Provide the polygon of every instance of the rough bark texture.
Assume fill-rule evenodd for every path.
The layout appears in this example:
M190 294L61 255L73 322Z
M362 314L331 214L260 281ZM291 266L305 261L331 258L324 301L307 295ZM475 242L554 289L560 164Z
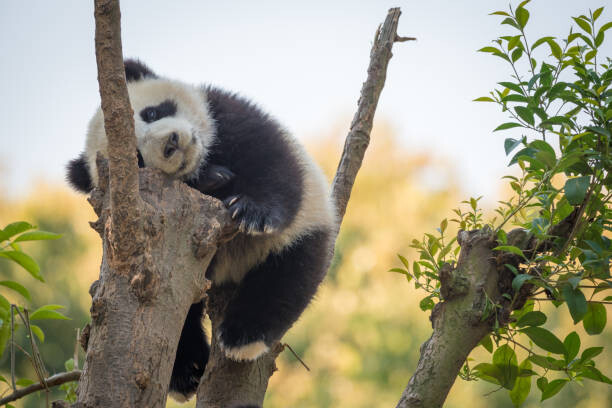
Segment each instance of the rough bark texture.
M86 339L87 354L78 392L78 407L165 407L168 386L180 333L190 305L202 299L209 284L204 275L223 230L223 226L229 223L227 212L221 203L190 188L180 181L172 180L154 170L142 169L140 180L140 192L144 205L140 215L144 228L142 241L146 242L143 253L137 256L137 266L127 274L120 273L108 263L111 237L109 227L110 216L109 196L103 183L90 199L100 219L92 225L102 235L104 251L100 277L91 287L92 303L91 313L92 321ZM99 161L101 173L104 177L104 162Z
M352 121L345 143L341 159L332 184L332 196L336 205L339 221L343 218L355 179L360 168L366 150L369 144L373 120L379 98L385 83L387 67L392 55L392 45L398 39L397 32L398 23L401 12L399 8L390 8L384 23L377 31L371 51L367 78L362 87L357 110Z
M95 44L99 87L102 109L104 113L104 125L108 140L108 152L110 177L111 223L112 234L110 263L128 263L124 266L116 265L120 269L128 269L133 255L141 253L143 243L141 239L142 223L139 214L142 203L138 194L138 165L136 153L137 149L134 128L133 113L128 96L122 52L120 18L120 9L118 0L95 0Z
M271 351L254 361L237 362L227 358L219 348L216 339L217 328L222 322L224 312L236 288L233 284L220 287L213 287L208 292L207 311L212 323L212 332L211 351L204 375L199 386L197 398L197 408L218 408L250 405L262 406L270 375L276 370L275 359L284 348L278 343Z
M434 334L421 346L419 360L416 371L410 380L399 401L397 408L433 408L442 406L456 378L458 373L469 353L492 328L491 319L482 319L486 298L497 299L501 296L498 289L499 278L497 265L492 249L497 245L494 234L489 228L471 232L461 231L457 239L462 248L456 269L447 264L440 272L441 290L445 300L435 306L431 316Z

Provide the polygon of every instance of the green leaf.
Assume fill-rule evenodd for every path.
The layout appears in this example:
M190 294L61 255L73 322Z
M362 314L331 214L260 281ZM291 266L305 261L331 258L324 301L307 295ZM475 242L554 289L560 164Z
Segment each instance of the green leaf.
M517 84L510 82L499 82L498 84L503 86L507 88L520 94L524 95L524 93L520 86Z
M535 354L531 354L528 359L535 364L539 366L549 370L564 371L565 369L565 365L563 361L555 359L551 357L546 357L539 355Z
M597 126L586 126L585 129L589 130L592 132L596 133L605 137L610 138L612 137L611 133L607 129Z
M498 49L498 48L490 46L486 46L488 47L484 47L476 51L481 52L495 53L499 53L502 51Z
M507 245L501 245L503 246L498 246L492 249L495 250L509 252L517 255L522 257L523 259L527 259L523 253L521 249L515 246Z
M578 26L589 34L592 34L592 32L590 24L586 21L580 18L572 17L572 18L578 25Z
M41 343L44 343L44 339L45 339L44 333L41 328L35 325L31 324L30 323L30 327L31 329L33 334L37 336Z
M472 101L487 102L495 102L495 100L489 97L480 97L475 99Z
M581 375L586 378L608 384L612 384L612 380L600 372L599 370L592 366L585 366L580 374Z
M601 14L604 9L604 7L601 7L597 9L593 12L593 21L597 20L598 18Z
M22 295L22 296L28 300L31 300L30 294L26 288L18 283L13 281L0 281L0 286L3 286L11 289Z
M500 385L500 380L503 376L499 367L495 365L487 363L480 363L474 367L474 371L476 372L478 377L488 382L498 385Z
M405 267L407 271L411 268L409 268L409 263L407 259L401 255L399 254L397 254L398 257L402 263Z
M419 306L420 307L422 311L431 310L434 308L435 304L433 300L432 300L430 296L428 296L420 301Z
M56 311L50 310L37 310L37 311L31 314L30 316L30 320L56 319L61 320L71 320L71 319L67 317Z
M579 335L574 331L567 335L563 343L566 351L564 355L567 363L571 362L577 355L580 348L581 343Z
M524 403L531 390L531 376L519 376L516 381L514 388L510 392L510 397L514 406L519 407ZM519 367L519 371L527 370L531 370L532 367L530 362L526 358Z
M569 285L564 285L562 289L562 293L567 304L571 315L573 319L575 324L582 320L585 316L587 312L587 302L585 296L579 288L574 289Z
M604 305L599 303L588 302L588 310L583 320L583 325L586 332L590 335L596 335L601 333L606 326L607 316L606 309Z
M0 242L4 241L8 239L13 236L28 230L36 227L24 221L18 221L20 222L15 222L8 225L2 230L0 230Z
M522 8L532 0L523 0L518 6L517 8Z
M582 354L580 359L582 362L586 362L593 359L595 357L603 352L604 348L602 347L591 347L586 349L585 349Z
M562 50L560 46L551 38L550 38L546 40L551 50L552 55L556 57L557 59L561 59L562 55Z
M511 57L512 62L517 62L515 61L519 60L523 53L523 52L521 48L517 48L512 52Z
M526 107L522 106L515 106L514 109L518 116L522 119L529 124L533 126L535 122L534 121L534 112L530 109Z
M489 14L490 15L498 15L505 16L509 16L511 15L506 12L502 11L496 11Z
M51 232L43 231L31 231L23 234L17 237L13 242L29 241L40 240L52 240L57 239L63 236L60 234L56 234Z
M520 274L515 277L512 282L512 287L515 292L518 292L525 282L533 278L534 277L528 274Z
M501 24L505 24L510 25L520 30L520 28L517 24L513 18L509 17L503 20Z
M590 183L590 176L583 176L579 177L573 178L567 180L564 188L565 196L570 204L575 205L580 205L584 199L588 188Z
M599 32L604 32L609 29L612 28L612 21L602 25L602 26L599 30Z
M508 129L516 127L523 127L523 125L519 123L509 122L508 122L499 126L493 130L494 132L496 131Z
M525 9L522 7L518 7L515 12L517 21L521 28L525 27L528 21L529 17L529 12Z
M499 368L501 376L497 379L500 381L500 385L510 390L514 388L518 374L518 364L516 355L513 349L506 344L497 348L493 355L493 364Z
M25 378L21 378L16 381L16 385L23 387L34 384L35 383L33 380Z
M35 278L43 282L45 281L40 273L40 269L38 265L35 260L28 255L21 251L4 251L0 252L0 256L14 261L20 265L25 269Z
M547 384L542 393L541 402L552 397L558 393L568 383L568 379L560 379L554 380Z
M539 311L534 311L524 314L516 323L517 327L534 326L541 326L546 322L547 318L545 314Z
M532 50L539 46L540 45L551 40L555 39L555 37L554 37L546 36L548 37L543 37L534 42L532 46L531 47Z
M563 344L554 334L547 330L543 328L539 327L528 327L521 330L524 333L537 345L541 348L547 351L557 354L565 354L565 348Z
M490 335L486 335L479 343L479 345L483 346L489 353L492 353L493 349L493 347L492 340Z
M508 155L518 146L522 143L522 140L518 140L511 138L506 138L504 142L504 147L506 155Z

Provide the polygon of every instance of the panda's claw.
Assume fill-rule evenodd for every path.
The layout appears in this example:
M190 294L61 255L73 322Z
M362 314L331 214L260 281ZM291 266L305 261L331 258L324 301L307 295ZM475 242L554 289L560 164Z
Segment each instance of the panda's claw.
M281 224L280 217L276 215L274 209L269 209L263 208L258 205L250 197L238 194L228 197L223 201L230 212L231 217L235 222L239 230L244 233L253 235L264 234L271 234L276 232Z

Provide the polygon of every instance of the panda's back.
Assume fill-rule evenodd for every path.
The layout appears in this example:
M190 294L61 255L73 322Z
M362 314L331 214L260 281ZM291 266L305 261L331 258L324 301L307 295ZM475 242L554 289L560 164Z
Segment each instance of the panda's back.
M216 88L206 86L205 90L208 100L210 113L215 122L216 136L205 162L228 167L235 175L235 181L211 194L220 198L233 194L231 190L240 191L249 184L263 190L266 199L281 203L287 213L289 222L274 234L250 235L240 233L236 238L220 247L213 263L213 280L220 282L227 280L240 281L248 270L260 263L271 253L279 253L305 236L323 231L326 236L335 223L335 214L330 200L327 182L321 170L308 154L302 145L274 119L244 97ZM273 171L264 176L257 171L259 166L269 166Z

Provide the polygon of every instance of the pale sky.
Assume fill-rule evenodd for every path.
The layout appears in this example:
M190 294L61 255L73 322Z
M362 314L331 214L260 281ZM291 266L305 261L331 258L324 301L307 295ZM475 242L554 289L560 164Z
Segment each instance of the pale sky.
M494 105L472 102L474 98L488 94L498 81L508 80L509 67L502 60L475 51L510 28L500 29L499 18L487 14L508 7L508 1L490 0L456 1L265 1L147 1L122 0L123 55L140 58L159 74L195 84L211 83L236 91L256 101L303 141L341 126L347 130L366 74L371 43L377 25L383 21L389 7L401 6L399 35L419 37L417 42L396 44L375 119L389 122L408 151L429 152L454 162L465 196L485 194L488 202L496 201L501 177L507 171L502 139L520 134L509 132L490 132L507 118ZM62 181L65 163L83 150L87 122L99 103L94 46L93 0L3 0L0 18L0 193L13 197L26 193L34 180ZM527 6L531 14L527 33L531 43L544 34L566 35L571 17L605 5L612 6L610 0L535 0ZM600 16L600 22L612 20L611 6ZM602 55L612 56L611 40Z

